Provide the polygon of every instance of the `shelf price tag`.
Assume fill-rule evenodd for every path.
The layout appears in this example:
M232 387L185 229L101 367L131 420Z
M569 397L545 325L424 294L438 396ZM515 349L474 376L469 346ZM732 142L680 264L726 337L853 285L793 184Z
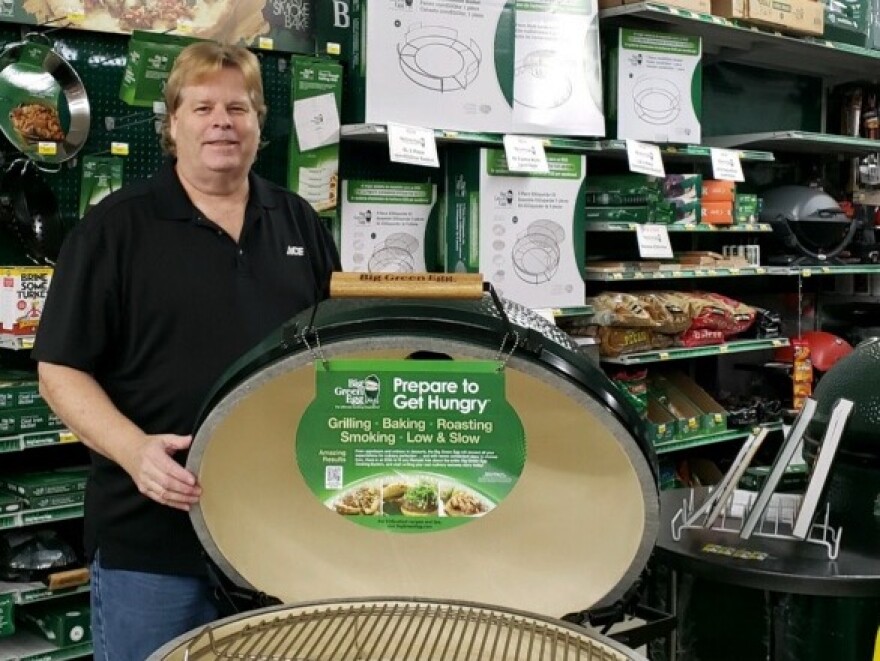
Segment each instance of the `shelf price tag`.
M626 139L626 145L629 170L633 172L661 177L665 177L665 171L660 150L657 145Z
M435 137L433 130L429 128L417 127L389 123L387 127L390 157L390 161L414 165L439 168L439 162Z
M673 254L668 232L666 227L662 225L646 224L637 226L636 231L639 251L641 258L664 258L671 259Z
M506 159L509 170L513 172L542 173L549 173L549 168L543 143L541 139L533 137L513 135L503 135L503 141Z
M713 172L714 179L743 182L744 178L739 152L734 150L715 148L711 148L710 150Z
M129 156L129 144L126 142L111 142L111 146L110 150L112 155L121 156Z
M58 151L58 147L57 143L53 142L44 141L40 141L37 145L37 153L42 156L53 156L57 155Z

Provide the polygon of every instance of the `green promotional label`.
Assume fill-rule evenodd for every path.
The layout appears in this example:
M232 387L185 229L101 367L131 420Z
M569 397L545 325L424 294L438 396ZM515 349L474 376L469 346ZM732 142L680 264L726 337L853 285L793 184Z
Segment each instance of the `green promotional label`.
M296 435L296 461L307 485L328 510L366 527L402 533L442 531L489 515L513 489L523 469L525 458L524 427L506 398L504 373L497 361L369 360L339 360L316 364L317 395L302 417Z

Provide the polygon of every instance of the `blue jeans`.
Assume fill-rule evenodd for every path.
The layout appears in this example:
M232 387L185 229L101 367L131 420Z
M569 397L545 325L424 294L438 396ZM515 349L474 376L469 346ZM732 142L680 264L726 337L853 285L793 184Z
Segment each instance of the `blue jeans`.
M143 661L164 644L184 633L218 618L218 613L206 578L167 575L101 568L97 555L91 566L91 621L95 661Z

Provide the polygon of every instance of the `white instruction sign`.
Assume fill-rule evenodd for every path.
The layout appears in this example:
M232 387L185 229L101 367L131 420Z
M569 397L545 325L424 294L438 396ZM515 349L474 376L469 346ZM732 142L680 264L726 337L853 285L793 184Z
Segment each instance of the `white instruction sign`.
M435 137L433 129L390 123L387 126L390 157L390 161L414 165L439 168L439 161Z
M638 224L636 229L639 252L642 258L669 259L673 258L673 253L667 229L665 226L653 224Z
M549 168L542 140L538 138L514 135L503 135L503 141L508 169L513 172L542 173L549 173Z
M715 148L710 148L711 157L714 179L738 182L744 182L744 177L739 152L734 150Z
M665 171L660 150L658 146L653 144L627 139L626 144L629 170L633 172L660 177L665 177Z

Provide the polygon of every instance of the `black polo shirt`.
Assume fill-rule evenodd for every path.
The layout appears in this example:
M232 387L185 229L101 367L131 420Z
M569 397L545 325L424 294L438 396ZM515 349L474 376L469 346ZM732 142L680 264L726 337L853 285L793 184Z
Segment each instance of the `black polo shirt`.
M238 243L192 206L170 162L152 178L126 187L101 201L70 233L63 246L39 326L33 356L36 360L69 366L92 374L118 408L146 433L190 434L204 398L227 367L290 317L325 295L331 271L339 269L339 256L331 238L309 205L301 198L252 174L245 222ZM141 495L128 475L114 463L92 451L92 468L86 494L86 549L90 558L99 547L103 567L175 574L202 574L200 547L187 514L155 503Z

